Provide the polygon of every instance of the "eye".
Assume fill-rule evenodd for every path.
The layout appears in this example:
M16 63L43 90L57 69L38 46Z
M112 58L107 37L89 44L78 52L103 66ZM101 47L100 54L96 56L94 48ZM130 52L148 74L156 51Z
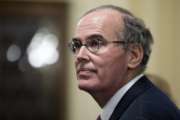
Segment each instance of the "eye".
M102 46L103 45L104 45L103 39L101 37L97 36L95 37L90 38L87 42L87 45L92 48L97 48L98 46L98 48Z
M88 47L94 48L95 47L99 46L99 40L97 39L92 39L88 41L87 42Z
M73 40L71 43L71 48L74 53L81 48L82 44L80 40Z
M81 41L77 40L73 40L73 42L72 42L74 47L79 49L82 45Z

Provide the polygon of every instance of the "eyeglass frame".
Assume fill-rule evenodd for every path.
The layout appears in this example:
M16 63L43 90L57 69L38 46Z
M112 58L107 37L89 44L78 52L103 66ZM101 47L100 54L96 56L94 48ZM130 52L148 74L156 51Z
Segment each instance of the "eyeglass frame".
M115 41L108 41L103 37L99 35L94 35L89 37L93 37L92 38L91 40L90 38L86 40L86 43L82 43L80 39L74 38L71 40L72 41L68 43L68 46L73 54L76 54L74 55L78 54L78 53L82 46L85 46L87 50L91 52L92 53L96 53L100 50L102 46L107 46L107 45L112 43L117 44L127 44L127 42L125 41L117 41L119 40ZM90 44L93 40L94 38L98 40L96 42L99 44L95 47L97 48L95 49L90 45L88 45L88 41L89 43ZM80 46L75 48L75 46L73 46L73 42L74 42L77 41L80 43Z

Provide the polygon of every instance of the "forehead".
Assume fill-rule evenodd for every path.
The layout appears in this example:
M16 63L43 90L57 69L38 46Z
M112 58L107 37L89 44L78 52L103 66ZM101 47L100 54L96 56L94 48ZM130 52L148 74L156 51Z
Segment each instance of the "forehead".
M106 10L100 10L92 12L88 14L81 18L77 25L75 32L75 37L83 39L90 36L94 34L99 34L103 36L104 37L115 37L115 33L119 31L123 27L122 24L122 18L120 13L114 10L110 10L108 9Z

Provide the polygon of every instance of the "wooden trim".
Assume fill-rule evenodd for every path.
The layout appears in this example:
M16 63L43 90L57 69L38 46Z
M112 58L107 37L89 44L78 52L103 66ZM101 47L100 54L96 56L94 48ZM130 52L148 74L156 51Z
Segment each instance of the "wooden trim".
M47 15L47 16L51 15L49 16L60 16L58 15L63 14L61 10L63 9L63 11L66 7L67 6L66 3L60 2L17 2L4 1L0 2L0 15L23 15L27 16L25 15L42 16Z

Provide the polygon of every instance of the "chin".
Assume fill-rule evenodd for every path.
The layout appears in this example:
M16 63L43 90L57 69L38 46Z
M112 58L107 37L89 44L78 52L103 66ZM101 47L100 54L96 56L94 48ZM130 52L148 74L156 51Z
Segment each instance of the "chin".
M95 91L99 88L97 84L86 81L79 81L79 86L78 84L79 89L87 92L94 91Z

